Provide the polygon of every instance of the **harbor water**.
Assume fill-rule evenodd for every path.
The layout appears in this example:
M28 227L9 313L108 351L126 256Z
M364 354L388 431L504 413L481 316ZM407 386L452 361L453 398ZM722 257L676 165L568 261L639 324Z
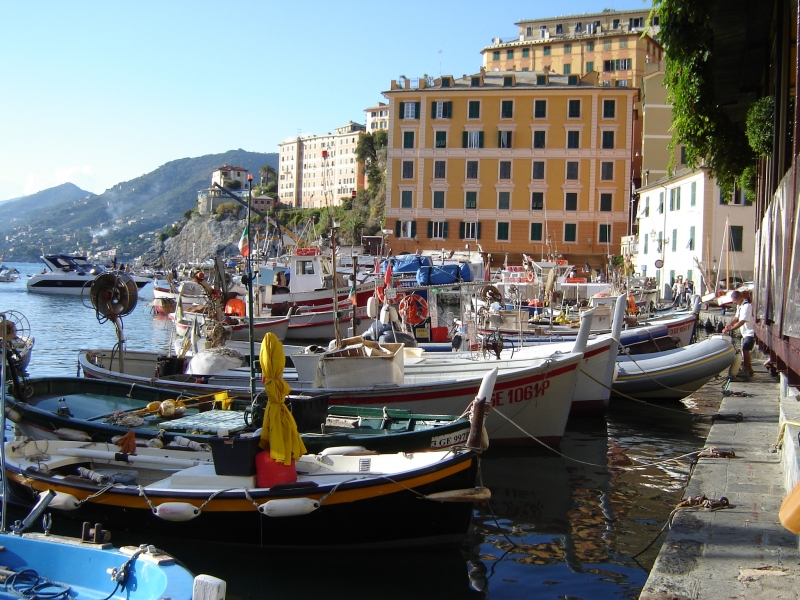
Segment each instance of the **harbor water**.
M507 449L491 447L481 458L481 478L493 494L489 503L476 507L467 542L460 549L377 552L274 552L158 538L156 525L152 534L113 532L112 543L151 543L177 556L192 572L212 574L227 581L229 599L394 598L550 598L554 599L637 598L662 543L659 534L674 506L681 500L691 466L689 454L704 447L712 416L721 402L723 380L713 381L685 400L656 406L614 399L605 418L571 420L558 451L541 447ZM114 324L99 321L87 298L30 294L25 289L26 276L42 270L40 265L5 263L18 269L22 277L14 283L0 283L0 311L13 310L25 314L36 342L28 372L30 376L77 375L77 352L83 348L110 348L118 341ZM141 291L136 309L123 319L126 348L167 352L171 344L171 321L150 313L151 285ZM358 522L341 523L341 528L392 528L396 515L388 514ZM78 534L80 525L55 518L60 533Z

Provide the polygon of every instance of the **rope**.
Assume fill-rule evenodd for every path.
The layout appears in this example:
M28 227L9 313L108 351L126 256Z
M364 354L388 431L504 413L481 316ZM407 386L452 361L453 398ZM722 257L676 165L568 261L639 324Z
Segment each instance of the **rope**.
M784 420L780 425L779 433L777 439L775 446L776 449L780 449L782 445L785 432L786 426L789 425L800 427L800 422L788 420Z
M614 389L611 387L600 381L582 369L579 371L603 387L626 399L651 407L671 412L675 412L687 417L686 412L666 407L639 399L633 397Z
M58 600L71 598L70 593L70 587L50 580L41 576L34 569L26 569L14 573L7 578L5 582L5 590L10 593L20 598L28 598L34 600Z

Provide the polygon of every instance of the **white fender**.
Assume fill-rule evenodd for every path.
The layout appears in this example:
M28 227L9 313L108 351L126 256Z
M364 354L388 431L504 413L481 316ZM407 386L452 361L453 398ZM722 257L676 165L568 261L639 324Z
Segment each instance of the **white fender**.
M262 514L272 517L277 517L298 516L308 514L319 508L319 501L309 498L290 498L288 499L281 499L271 500L259 506L258 511Z
M59 428L54 430L54 434L60 439L70 441L91 441L91 437L86 433L82 431L74 429L68 428Z
M15 410L7 406L5 410L6 418L11 421L15 423L19 423L22 418L21 414Z
M326 448L319 452L319 456L340 455L348 455L377 454L377 452L367 450L367 449L362 446L335 446Z
M161 439L157 438L152 438L146 441L148 442L146 443L147 447L153 448L160 449L164 447L163 441Z
M743 357L741 353L736 352L733 362L729 368L728 372L730 377L732 378L737 376L740 369L743 361Z
M79 504L78 500L73 495L62 492L55 492L55 497L50 502L48 506L52 508L64 510L73 510L78 508ZM42 493L38 494L41 498Z
M153 512L158 517L167 521L180 522L192 520L200 514L200 510L195 506L189 503L179 502L164 502L156 507Z
M492 497L489 489L484 487L475 487L477 488L453 490L426 495L425 499L444 502L476 502L488 500Z
M374 296L370 296L367 302L367 306L366 307L367 311L367 315L370 319L374 319L378 316L379 312L378 305L378 299Z

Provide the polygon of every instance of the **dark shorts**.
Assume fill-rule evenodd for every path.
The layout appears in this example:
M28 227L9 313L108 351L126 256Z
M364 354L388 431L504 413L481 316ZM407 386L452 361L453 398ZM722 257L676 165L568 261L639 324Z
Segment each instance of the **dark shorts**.
M755 336L750 336L742 338L742 351L750 351L754 348L755 344Z

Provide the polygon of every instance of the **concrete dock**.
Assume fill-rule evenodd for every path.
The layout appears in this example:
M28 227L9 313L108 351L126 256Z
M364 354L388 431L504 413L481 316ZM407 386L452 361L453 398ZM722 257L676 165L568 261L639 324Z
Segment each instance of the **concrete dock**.
M709 500L728 499L730 506L718 509L691 507L678 509L655 564L641 593L640 600L726 599L733 598L800 599L800 554L797 537L780 524L778 514L782 500L800 478L798 438L800 431L800 403L797 389L787 385L785 379L773 377L754 358L756 375L748 382L732 382L729 387L730 396L724 397L719 412L723 416L743 415L741 420L716 419L711 429L706 447L736 453L734 458L700 458L689 480L684 498L705 495Z

